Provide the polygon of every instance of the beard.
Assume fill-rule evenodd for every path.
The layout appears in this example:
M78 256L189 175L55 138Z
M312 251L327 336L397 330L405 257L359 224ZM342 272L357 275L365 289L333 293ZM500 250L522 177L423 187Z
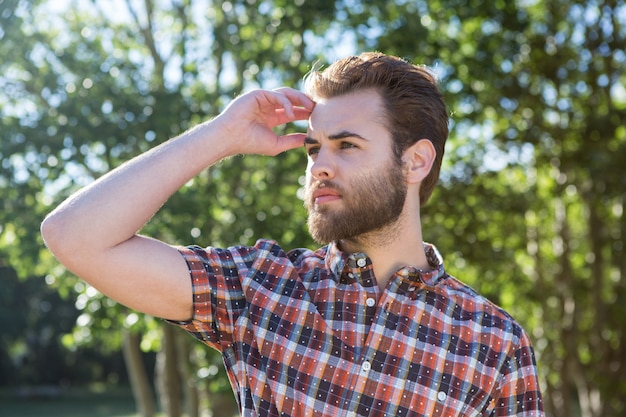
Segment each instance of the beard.
M308 227L312 237L317 242L322 244L341 239L357 241L367 239L368 235L375 239L378 244L384 243L385 239L391 239L396 234L399 218L402 213L407 193L407 186L404 181L402 164L392 159L389 165L380 170L373 171L368 174L361 174L350 181L348 188L342 188L330 181L318 181L307 185L305 196L305 206L308 212ZM334 188L342 195L342 208L333 208L326 205L316 205L312 196L313 192L320 187Z

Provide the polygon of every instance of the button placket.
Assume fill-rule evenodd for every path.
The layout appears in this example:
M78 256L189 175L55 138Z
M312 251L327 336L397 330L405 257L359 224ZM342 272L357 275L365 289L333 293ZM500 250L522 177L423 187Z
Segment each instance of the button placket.
M358 409L361 403L362 395L365 391L365 387L370 383L369 374L372 367L371 361L367 359L368 355L361 357L361 364L354 363L354 371L352 374L351 382L349 386L350 388L348 394L345 398L345 407L350 408L346 415L356 415L354 410Z

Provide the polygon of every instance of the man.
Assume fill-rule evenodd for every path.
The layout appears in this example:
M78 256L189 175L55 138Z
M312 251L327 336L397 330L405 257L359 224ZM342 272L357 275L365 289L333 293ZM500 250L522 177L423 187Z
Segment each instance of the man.
M41 228L48 247L70 269L105 294L137 310L174 321L196 337L221 352L243 416L543 416L542 405L532 347L525 331L505 312L445 272L437 250L422 240L420 208L428 199L436 182L448 132L447 110L433 76L423 68L383 54L369 53L340 61L307 77L306 94L288 88L247 93L232 102L222 114L116 169L66 201L46 218ZM309 213L308 225L314 239L327 244L316 251L297 249L286 252L275 241L259 240L254 247L211 248L173 247L136 233L176 190L208 166L226 157L246 153L273 155L305 144L308 156L305 204ZM289 122L309 119L307 134L276 135L271 128Z

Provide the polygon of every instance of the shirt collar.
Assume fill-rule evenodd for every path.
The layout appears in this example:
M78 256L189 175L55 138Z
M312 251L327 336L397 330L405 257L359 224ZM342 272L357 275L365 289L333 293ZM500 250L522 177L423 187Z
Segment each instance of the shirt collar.
M335 241L328 244L325 259L325 263L327 268L331 271L334 276L340 277L344 269L347 264L349 259L349 255L339 249L338 243Z
M424 249L431 269L426 270L409 265L398 270L396 274L402 277L404 280L414 284L424 284L428 286L436 286L445 276L445 272L443 259L436 247L429 243L424 242ZM363 253L355 253L351 254L341 251L336 241L330 243L327 247L325 258L325 262L326 266L338 280L347 268L365 267L371 265L371 261L367 255Z

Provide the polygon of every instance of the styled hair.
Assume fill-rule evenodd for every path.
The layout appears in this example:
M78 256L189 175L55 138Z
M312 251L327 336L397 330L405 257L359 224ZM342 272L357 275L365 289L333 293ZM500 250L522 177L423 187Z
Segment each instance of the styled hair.
M356 56L352 56L339 60L322 71L312 71L306 77L304 87L307 94L314 100L331 98L358 91L372 89L378 92L382 99L385 113L383 116L393 140L393 151L398 162L406 149L421 139L427 139L431 141L436 151L436 157L430 172L422 182L420 189L420 204L424 205L430 197L438 181L445 145L448 135L448 112L441 92L438 87L435 77L425 66L414 65L402 59L376 52L369 52Z

